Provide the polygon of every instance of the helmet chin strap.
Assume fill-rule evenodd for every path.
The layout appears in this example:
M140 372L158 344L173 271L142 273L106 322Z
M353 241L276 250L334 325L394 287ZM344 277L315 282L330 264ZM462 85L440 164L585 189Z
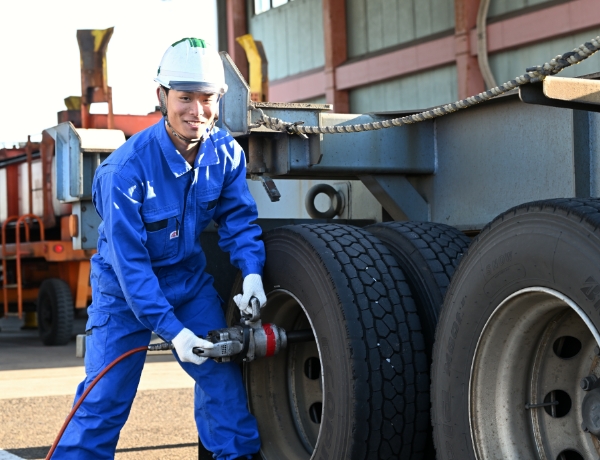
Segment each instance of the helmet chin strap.
M171 130L171 131L173 135L174 136L187 143L195 143L199 142L203 139L201 138L188 138L178 133L171 125L167 116L164 116L166 123ZM211 130L214 124L214 120L211 126Z
M165 120L167 125L170 129L173 135L183 141L189 144L198 142L202 141L202 137L198 138L189 138L184 136L176 131L171 125L168 117L166 97L166 93L163 86L161 86L159 91L160 105L161 112ZM209 129L210 132L215 125L216 117L213 117L213 120Z

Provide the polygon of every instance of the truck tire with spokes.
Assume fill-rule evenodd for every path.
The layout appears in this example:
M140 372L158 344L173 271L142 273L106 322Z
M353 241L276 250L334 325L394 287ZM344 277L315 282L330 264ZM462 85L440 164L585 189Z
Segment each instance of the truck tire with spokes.
M70 288L66 282L57 278L52 278L43 281L39 290L37 304L38 326L40 337L42 341L45 345L66 345L70 340L72 336L74 313L74 307Z
M600 367L597 345L600 337L600 200L558 199L525 204L509 210L489 224L470 247L451 282L437 330L432 369L432 405L435 442L439 459L535 458L553 460L572 460L595 459L600 456L600 445L596 436L600 434L600 387L597 383Z
M244 374L251 411L257 418L262 439L262 455L266 460L351 459L422 459L429 422L428 366L420 324L409 288L389 251L371 233L349 226L324 224L282 227L266 233L264 239L267 255L263 281L268 302L261 312L262 323L274 323L287 331L312 329L316 341L293 344L276 356L255 361L244 366ZM234 304L230 302L227 316L231 323L239 314ZM233 294L241 292L241 278L237 279Z

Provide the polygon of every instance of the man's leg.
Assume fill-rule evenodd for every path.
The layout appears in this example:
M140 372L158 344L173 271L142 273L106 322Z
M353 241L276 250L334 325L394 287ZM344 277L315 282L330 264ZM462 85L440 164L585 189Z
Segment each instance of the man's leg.
M139 352L126 358L105 374L88 395L69 424L53 456L56 459L113 459L121 428L127 420L137 388L147 352ZM90 306L89 317L87 327L85 366L86 370L86 379L78 386L75 398L75 403L96 376L109 364L124 353L137 347L148 345L151 333L141 325L129 308L109 312L99 311Z
M209 451L215 453L218 460L231 460L239 458L249 458L260 450L260 442L256 420L248 411L245 391L239 366L233 363L217 363L210 359L200 366L189 363L180 363L186 372L196 381L195 394L195 418L199 434L203 444ZM210 330L226 327L225 320L218 296L211 287L210 291L206 288L196 303L176 309L176 314L185 326L197 334L204 336Z

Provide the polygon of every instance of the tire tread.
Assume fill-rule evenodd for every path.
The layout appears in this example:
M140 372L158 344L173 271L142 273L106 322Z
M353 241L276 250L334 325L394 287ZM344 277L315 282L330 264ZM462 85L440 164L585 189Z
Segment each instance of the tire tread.
M66 345L70 340L72 335L73 325L73 303L70 288L66 282L57 278L51 278L43 281L39 289L38 304L38 312L39 310L39 303L47 296L56 307L54 321L51 330L43 330L41 323L39 325L41 341L46 345Z
M455 228L444 224L429 222L410 222L389 222L376 224L366 228L383 242L395 257L400 267L404 272L413 295L418 302L420 318L422 322L429 352L434 339L435 329L442 305L444 296L448 288L450 281L464 254L471 243L471 239Z
M350 295L348 299L341 299L346 317L354 360L354 376L357 386L355 393L357 397L368 394L367 401L357 402L357 416L363 419L355 427L357 448L352 458L361 459L417 459L423 457L428 428L429 396L428 362L420 323L410 289L397 263L387 248L371 233L354 227L331 224L306 224L283 228L303 234L315 248L339 286L345 284L348 288L339 296ZM317 250L316 238L325 246L326 251ZM330 268L333 261L339 266L337 273ZM365 448L360 454L360 442Z

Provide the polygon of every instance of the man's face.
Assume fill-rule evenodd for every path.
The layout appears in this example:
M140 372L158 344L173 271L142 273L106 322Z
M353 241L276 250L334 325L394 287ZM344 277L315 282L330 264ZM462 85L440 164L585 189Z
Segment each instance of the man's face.
M188 138L193 139L201 137L205 131L212 123L218 108L218 95L213 93L184 92L171 89L168 93L167 98L167 108L169 121L175 131Z

